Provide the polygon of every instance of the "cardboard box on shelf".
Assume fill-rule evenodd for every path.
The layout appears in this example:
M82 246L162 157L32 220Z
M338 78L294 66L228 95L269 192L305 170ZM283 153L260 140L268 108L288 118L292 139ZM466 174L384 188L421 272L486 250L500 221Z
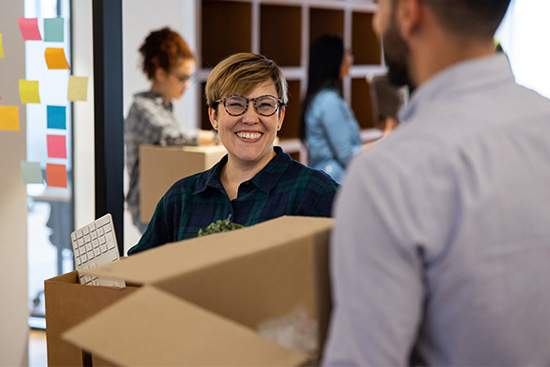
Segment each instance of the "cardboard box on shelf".
M189 146L172 146L140 145L140 200L141 220L146 223L150 221L158 202L169 188L180 179L193 174L209 169L221 159L227 152L223 145L200 146L195 147Z
M88 273L98 276L123 279L127 282L142 285L139 290L86 320L64 334L66 340L116 365L190 365L293 366L315 364L320 354L326 333L330 309L330 295L328 271L328 243L333 219L305 217L282 217L238 230L210 235L163 246L134 255L123 261L99 267Z
M61 339L61 335L67 330L118 300L125 297L135 291L137 287L129 286L125 288L120 288L96 286L87 286L79 284L77 271L73 271L45 281L46 329L48 366L84 366L89 364L86 358L91 358L79 348ZM93 362L97 365L103 365L94 355Z

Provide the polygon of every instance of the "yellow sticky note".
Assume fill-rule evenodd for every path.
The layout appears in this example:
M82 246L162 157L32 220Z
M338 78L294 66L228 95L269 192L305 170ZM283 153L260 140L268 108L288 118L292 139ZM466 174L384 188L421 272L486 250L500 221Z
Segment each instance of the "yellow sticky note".
M68 89L68 100L73 101L87 101L87 95L88 77L69 76Z
M0 58L4 58L3 42L2 41L2 34L0 34Z
M39 90L39 82L37 81L19 80L19 88L21 103L25 104L26 103L40 103Z
M69 69L69 66L67 62L63 48L46 48L45 53L45 57L48 69Z
M19 119L18 106L0 106L0 130L16 131L20 131L19 123Z

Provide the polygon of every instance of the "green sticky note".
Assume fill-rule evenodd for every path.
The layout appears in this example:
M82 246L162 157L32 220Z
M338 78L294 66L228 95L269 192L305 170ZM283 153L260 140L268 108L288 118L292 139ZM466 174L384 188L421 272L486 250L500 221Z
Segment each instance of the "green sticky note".
M19 80L19 89L21 101L22 104L29 103L40 103L39 90L39 81Z
M36 183L39 184L43 184L43 177L41 167L39 162L33 162L21 161L21 170L23 181L26 184Z
M44 42L64 42L64 18L45 18L44 21Z

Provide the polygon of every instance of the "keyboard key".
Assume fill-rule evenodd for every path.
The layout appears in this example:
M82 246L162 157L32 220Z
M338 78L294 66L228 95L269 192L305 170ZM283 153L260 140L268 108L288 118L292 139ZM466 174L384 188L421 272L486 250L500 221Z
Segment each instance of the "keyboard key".
M98 228L97 232L98 234L98 236L103 236L104 234L104 229L102 228Z
M76 265L79 266L81 265L81 259L82 258L78 257L76 259Z
M84 244L84 240L81 238L79 238L77 242L78 244L78 246L82 247Z
M110 232L111 232L112 228L112 227L108 225L103 227L105 233Z
M87 254L88 260L89 261L95 257L94 254L94 252L93 251L89 251Z
M84 235L84 241L87 242L91 242L91 238L89 234L85 234L87 235Z
M83 254L82 254L80 258L82 262L87 262L88 260L86 253L85 253Z
M109 219L108 216L104 216L100 218L99 218L95 221L96 223L96 227L100 227L104 226L109 223Z
M91 252L92 250L92 244L90 243L86 243L85 247L86 247L87 252Z
M99 248L94 248L93 253L94 251L94 254L96 257L100 255L101 253L101 252Z
M105 243L106 241L105 236L101 236L98 238L99 240L100 245Z
M71 233L71 241L74 242L77 240L76 233L72 232L74 233Z
M76 234L77 238L81 238L83 235L83 234L81 229L80 229L76 231Z
M107 248L106 244L102 244L100 247L100 248L102 252L103 253L107 252L108 249Z
M84 235L85 235L89 234L89 230L88 226L84 226L82 230Z
M112 233L108 233L105 237L106 238L107 246L110 250L111 249L115 247L115 243L113 238Z
M97 237L97 233L95 230L90 233L91 235L92 240L97 239L98 235Z

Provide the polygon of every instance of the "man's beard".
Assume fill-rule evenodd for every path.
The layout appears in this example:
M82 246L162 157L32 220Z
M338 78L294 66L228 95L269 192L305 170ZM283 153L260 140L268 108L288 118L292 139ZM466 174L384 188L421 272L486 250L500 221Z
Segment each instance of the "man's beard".
M395 23L395 19L392 19L392 23L390 26L382 36L384 50L385 62L388 68L388 79L390 83L398 87L407 86L412 90L414 86L409 73L407 61L409 53L409 49L408 46L401 36Z

